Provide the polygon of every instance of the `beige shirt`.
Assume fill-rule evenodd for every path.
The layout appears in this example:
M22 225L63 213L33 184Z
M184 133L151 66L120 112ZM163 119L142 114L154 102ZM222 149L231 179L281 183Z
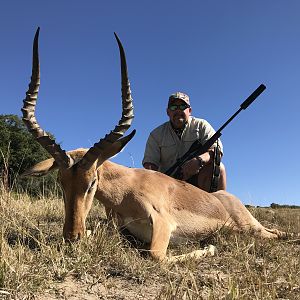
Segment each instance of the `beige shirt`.
M144 164L145 162L152 163L159 167L159 172L164 172L174 164L176 160L185 154L189 149L194 141L199 140L203 144L216 132L206 120L197 118L190 116L180 140L174 131L169 121L159 126L151 132L148 138L142 163ZM219 144L222 154L223 152L223 147L221 142L219 139Z

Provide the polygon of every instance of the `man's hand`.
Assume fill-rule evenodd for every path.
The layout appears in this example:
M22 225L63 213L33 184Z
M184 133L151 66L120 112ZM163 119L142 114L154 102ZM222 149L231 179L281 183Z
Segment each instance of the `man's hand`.
M204 153L197 158L194 158L184 163L181 168L182 172L182 180L186 180L193 176L193 175L198 174L202 167L210 162L211 157L209 152L205 152L207 153Z
M198 160L199 159L194 158L184 163L181 168L182 174L182 180L186 180L193 176L194 175L198 173L199 173L200 169L200 164Z

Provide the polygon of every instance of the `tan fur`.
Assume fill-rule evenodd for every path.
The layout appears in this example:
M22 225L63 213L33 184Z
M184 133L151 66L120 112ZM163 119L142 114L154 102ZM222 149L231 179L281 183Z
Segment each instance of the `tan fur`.
M225 191L219 191L211 194L197 188L185 182L177 180L158 172L142 169L128 168L106 160L100 165L96 163L88 170L81 169L77 164L68 169L59 169L59 178L64 191L65 211L64 237L68 240L75 240L83 236L86 230L85 221L94 197L101 201L108 211L113 211L118 217L119 221L138 238L150 243L150 253L152 257L161 260L165 260L169 242L180 243L182 239L201 238L217 230L223 226L239 231L247 231L252 232L256 235L265 238L276 238L281 234L274 230L265 229L248 211L238 198ZM212 245L207 249L197 251L190 254L167 259L171 261L178 260L191 256L198 258L215 253ZM48 159L31 168L29 174L34 175L36 167L37 173L46 173L51 167ZM67 153L78 162L87 150L79 149ZM43 163L45 167L45 172L41 172ZM94 186L90 186L94 181Z

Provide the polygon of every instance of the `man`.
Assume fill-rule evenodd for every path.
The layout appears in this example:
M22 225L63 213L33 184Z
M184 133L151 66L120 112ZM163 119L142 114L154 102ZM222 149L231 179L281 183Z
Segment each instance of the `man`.
M187 152L194 141L198 139L203 144L216 132L206 120L196 118L191 115L192 110L190 104L189 96L181 92L176 92L169 97L167 112L169 120L152 131L149 136L147 142L143 162L144 168L152 170L159 171L163 173L175 163L177 159ZM215 143L208 151L184 163L182 167L182 179L189 182L206 191L211 191L212 176L214 168L214 153L218 143ZM220 173L215 190L226 189L226 173L224 165L220 163ZM220 155L223 155L223 146L219 139L218 144Z

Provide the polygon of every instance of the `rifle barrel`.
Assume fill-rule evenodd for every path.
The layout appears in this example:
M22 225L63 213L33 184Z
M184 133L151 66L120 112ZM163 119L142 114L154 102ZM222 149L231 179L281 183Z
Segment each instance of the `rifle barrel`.
M239 110L232 115L220 128L217 132L221 132L237 115L242 111L240 110L245 110L266 88L266 86L262 84L241 104Z
M262 92L266 89L266 86L262 84L245 100L240 106L241 108L245 110Z

